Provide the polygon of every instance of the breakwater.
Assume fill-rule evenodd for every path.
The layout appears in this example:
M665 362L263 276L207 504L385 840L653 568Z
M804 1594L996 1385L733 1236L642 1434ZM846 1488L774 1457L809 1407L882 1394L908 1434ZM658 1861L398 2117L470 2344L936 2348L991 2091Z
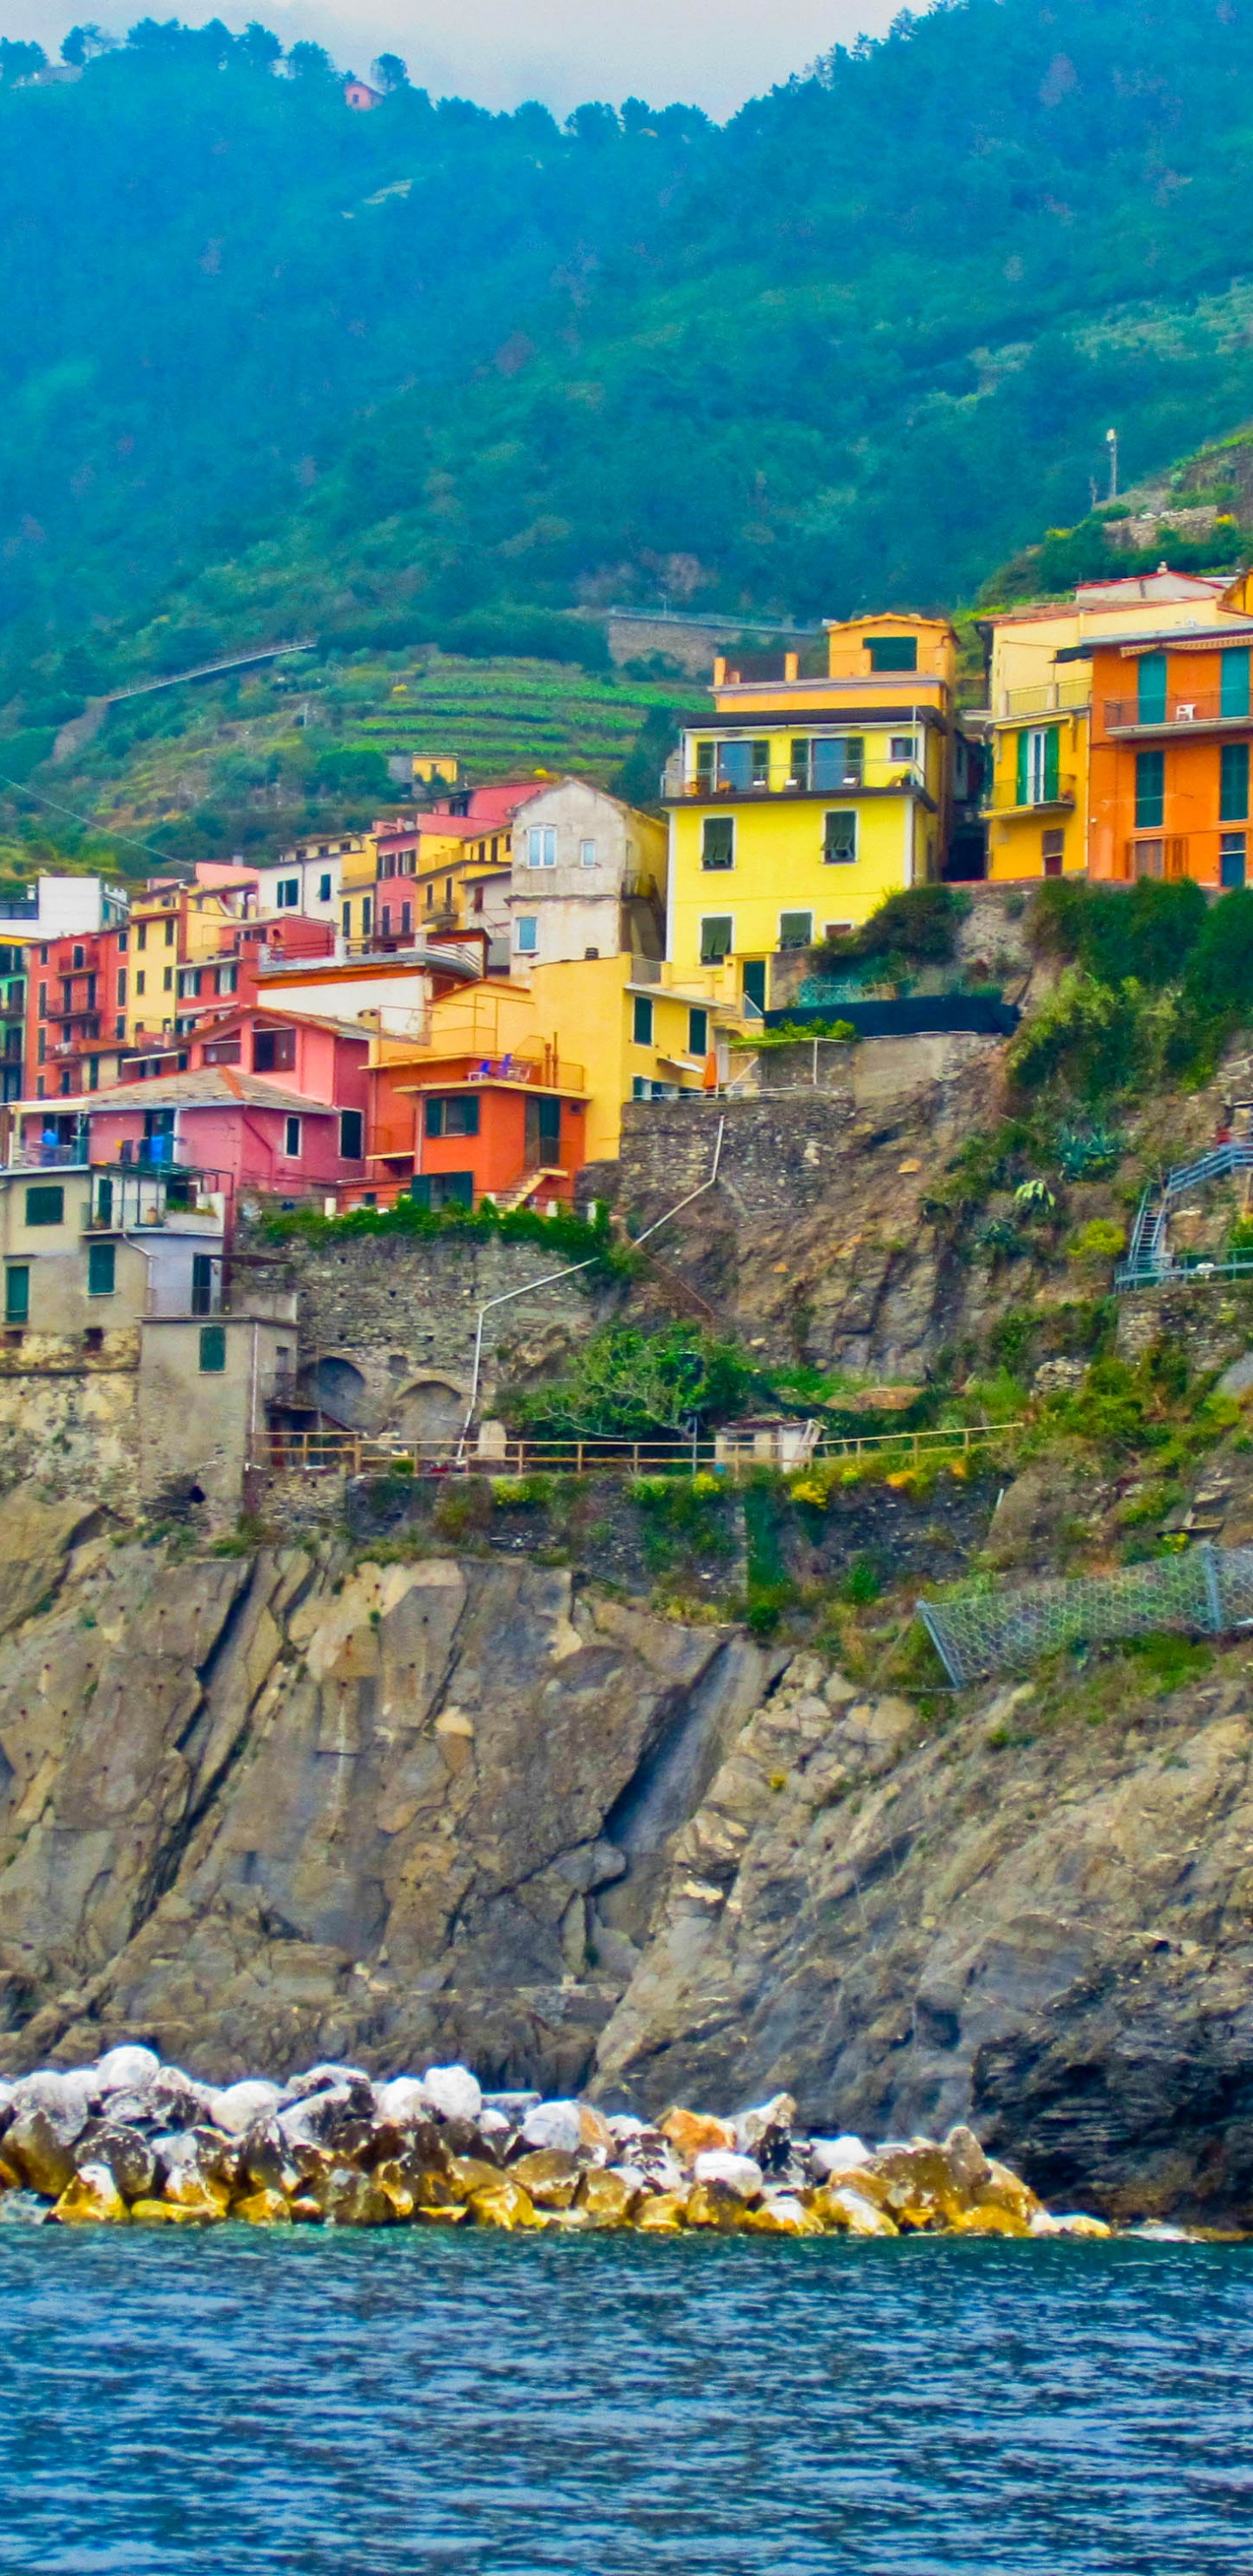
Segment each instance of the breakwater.
M917 2138L870 2147L856 2136L812 2137L798 2133L794 2099L781 2093L728 2119L676 2105L654 2124L574 2098L546 2100L534 2092L485 2092L470 2069L454 2064L378 2082L355 2066L320 2064L282 2084L250 2078L221 2087L203 2085L144 2046L120 2045L89 2067L40 2070L0 2088L0 2219L66 2224L212 2225L231 2218L251 2225L416 2226L671 2232L705 2229L749 2235L883 2237L918 2232L997 2237L1108 2236L1108 2225L1087 2213L1052 2214L1009 2166L987 2156L970 2128L959 2124L942 2140Z

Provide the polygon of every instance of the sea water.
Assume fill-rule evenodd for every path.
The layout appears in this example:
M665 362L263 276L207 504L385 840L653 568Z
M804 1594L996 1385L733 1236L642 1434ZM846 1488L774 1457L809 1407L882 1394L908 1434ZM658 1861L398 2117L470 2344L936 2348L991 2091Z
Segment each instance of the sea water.
M429 2569L506 2576L1090 2576L1253 2576L1253 2246L906 2240L896 2243L277 2230L227 2227L200 2234L6 2229L0 2236L0 2569L44 2576L425 2576Z

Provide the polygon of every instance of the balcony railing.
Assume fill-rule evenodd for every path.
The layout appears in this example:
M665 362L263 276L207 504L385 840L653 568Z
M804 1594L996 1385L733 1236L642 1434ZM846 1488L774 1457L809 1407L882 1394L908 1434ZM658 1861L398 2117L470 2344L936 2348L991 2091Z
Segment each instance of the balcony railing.
M1089 675L1085 673L1000 692L997 704L997 721L1014 721L1057 713L1086 711L1091 701L1091 683Z
M815 779L812 773L734 781L720 773L667 774L664 795L675 800L713 803L722 800L752 801L790 798L926 792L924 777L917 763L870 759L831 778Z
M1251 723L1249 698L1245 697L1242 705L1224 701L1218 692L1196 692L1173 694L1148 704L1136 698L1103 701L1103 716L1106 733L1137 733L1142 735L1210 728L1221 730Z
M995 815L1020 814L1073 809L1076 799L1076 783L1073 776L1059 776L1052 795L1028 796L1024 801L1019 795L1016 781L995 782L987 799L985 810Z

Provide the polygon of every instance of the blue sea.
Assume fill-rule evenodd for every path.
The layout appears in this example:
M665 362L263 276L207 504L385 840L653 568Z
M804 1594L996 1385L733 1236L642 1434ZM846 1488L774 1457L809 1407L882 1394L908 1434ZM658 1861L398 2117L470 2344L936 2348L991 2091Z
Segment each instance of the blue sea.
M0 2237L0 2568L33 2576L383 2576L875 2576L1253 2576L1253 2247L913 2240L886 2244L244 2230L198 2235L6 2229Z

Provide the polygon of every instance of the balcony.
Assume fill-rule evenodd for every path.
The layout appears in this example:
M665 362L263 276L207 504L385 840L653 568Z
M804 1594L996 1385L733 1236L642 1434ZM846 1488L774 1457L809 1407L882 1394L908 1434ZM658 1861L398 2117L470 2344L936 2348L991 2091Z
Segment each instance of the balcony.
M711 804L913 794L931 803L920 766L912 762L869 759L830 778L816 779L812 770L785 777L777 774L734 783L720 772L681 774L677 764L668 767L663 783L663 801Z
M1016 780L1012 785L1007 781L995 782L984 808L987 813L999 817L1072 811L1076 801L1076 783L1073 776L1060 776L1057 782L1055 794L1048 796L1029 797L1025 802L1019 798Z
M172 1225L178 1232L222 1236L231 1187L229 1176L218 1171L196 1170L182 1166L160 1169L129 1161L114 1166L92 1166L90 1205L83 1220L84 1232L143 1232Z
M1106 733L1112 737L1125 736L1147 737L1187 733L1221 732L1249 726L1251 719L1248 699L1241 705L1225 704L1219 692L1206 693L1197 691L1186 695L1169 694L1165 700L1146 705L1137 698L1103 701L1103 720Z
M1087 712L1091 702L1091 683L1089 674L1075 675L1000 692L994 722L1010 723L1061 713Z
M401 1087L425 1091L488 1082L575 1093L586 1090L585 1067L547 1053L542 1057L508 1053L477 1057L463 1045L442 1060L434 1057L416 1069L417 1082ZM449 1065L459 1062L466 1066L464 1072L452 1072Z

